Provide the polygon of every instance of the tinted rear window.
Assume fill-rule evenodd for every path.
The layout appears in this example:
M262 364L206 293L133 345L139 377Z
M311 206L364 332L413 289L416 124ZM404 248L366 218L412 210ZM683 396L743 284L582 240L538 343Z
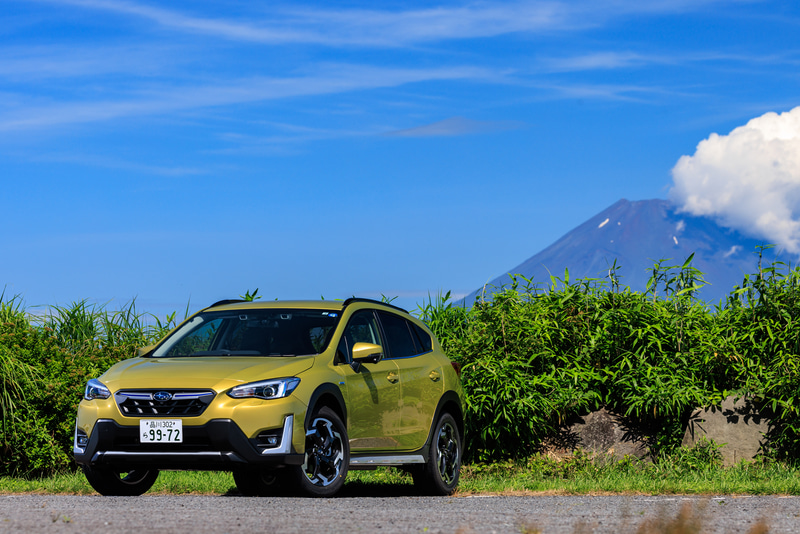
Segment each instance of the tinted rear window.
M422 352L410 328L411 323L399 316L386 312L378 312L378 314L386 337L391 357L398 358L412 356Z
M422 352L430 352L432 349L432 341L430 336L424 329L413 323L410 323L416 335L422 349Z

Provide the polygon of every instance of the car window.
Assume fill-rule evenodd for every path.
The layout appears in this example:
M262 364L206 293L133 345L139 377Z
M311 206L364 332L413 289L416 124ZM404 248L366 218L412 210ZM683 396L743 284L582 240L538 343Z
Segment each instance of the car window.
M211 319L204 322L201 317L196 317L192 322L194 327L176 343L171 347L165 355L168 357L182 355L211 350L217 334L223 321L221 317Z
M362 310L353 314L348 323L337 350L337 354L339 358L349 362L352 358L352 349L355 344L361 342L370 343L378 345L382 345L381 339L376 318L374 314L371 310Z
M201 313L169 338L153 353L153 357L208 356L291 356L314 354L324 351L337 324L339 313L322 310L289 309L252 309L248 310Z
M414 323L410 323L417 337L418 342L419 342L423 352L430 352L432 349L432 341L430 335L424 329Z
M381 342L376 321L372 311L367 310L354 314L348 325L346 334L351 341L350 346L356 343L361 342L380 344Z
M422 352L417 344L416 337L410 329L411 323L399 316L388 312L379 311L378 313L386 338L390 357L395 358L401 358L415 355Z

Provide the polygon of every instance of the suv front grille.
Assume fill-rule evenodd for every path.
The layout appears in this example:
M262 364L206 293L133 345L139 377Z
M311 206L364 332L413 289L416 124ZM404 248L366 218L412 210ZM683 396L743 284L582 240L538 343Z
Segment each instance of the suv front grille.
M123 416L133 417L152 416L162 417L166 416L183 417L189 417L201 415L216 395L215 391L203 390L182 390L178 391L172 390L155 389L151 390L119 390L115 395L116 402Z

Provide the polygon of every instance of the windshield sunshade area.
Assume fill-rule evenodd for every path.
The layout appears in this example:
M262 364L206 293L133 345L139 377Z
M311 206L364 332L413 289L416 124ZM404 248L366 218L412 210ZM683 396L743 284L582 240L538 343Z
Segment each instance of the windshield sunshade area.
M252 309L248 310L200 313L185 324L155 350L152 357L223 356L291 356L315 354L324 351L336 326L340 314L334 311L297 309Z

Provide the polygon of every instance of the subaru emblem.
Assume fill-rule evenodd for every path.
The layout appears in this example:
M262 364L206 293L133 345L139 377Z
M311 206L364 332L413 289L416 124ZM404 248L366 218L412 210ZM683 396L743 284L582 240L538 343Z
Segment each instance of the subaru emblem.
M162 402L168 401L172 399L172 394L168 392L164 391L160 391L153 394L152 398L157 401Z

